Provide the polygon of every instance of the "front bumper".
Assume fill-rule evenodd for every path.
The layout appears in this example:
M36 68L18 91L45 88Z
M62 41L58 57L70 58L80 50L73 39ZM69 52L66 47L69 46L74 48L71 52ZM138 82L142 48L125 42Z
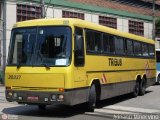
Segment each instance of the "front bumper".
M71 93L72 92L46 92L32 91L28 91L12 90L6 90L6 93L5 91L7 101L11 102L15 101L21 104L44 104L48 105L53 104L60 104L68 105L72 104L70 103L72 98ZM60 94L65 99L59 99ZM52 97L53 95L56 96L54 100Z
M88 101L88 87L80 89L73 89L67 90L63 92L55 92L33 91L18 90L6 89L6 93L5 91L7 101L11 102L15 101L21 104L43 104L48 105L52 104L56 105L57 104L70 105L74 105L86 102ZM58 97L55 99L53 99L53 95L57 96L62 95L64 99L62 100L58 99ZM35 99L28 99L29 97Z

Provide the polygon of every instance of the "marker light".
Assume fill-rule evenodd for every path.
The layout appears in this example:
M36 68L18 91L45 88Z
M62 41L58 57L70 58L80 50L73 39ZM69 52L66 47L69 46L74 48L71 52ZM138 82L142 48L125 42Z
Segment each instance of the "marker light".
M56 100L57 98L57 96L55 95L53 95L51 96L52 100Z

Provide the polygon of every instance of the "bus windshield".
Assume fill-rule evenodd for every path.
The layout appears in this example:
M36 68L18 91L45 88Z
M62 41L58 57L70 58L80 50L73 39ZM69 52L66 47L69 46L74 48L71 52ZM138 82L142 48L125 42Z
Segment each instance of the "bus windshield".
M39 27L21 28L17 28L12 30L11 41L9 54L8 65L15 65L34 66L41 66L45 65L50 66L67 66L70 64L71 52L71 29L68 27L57 26L51 27L52 26L48 26L46 27Z

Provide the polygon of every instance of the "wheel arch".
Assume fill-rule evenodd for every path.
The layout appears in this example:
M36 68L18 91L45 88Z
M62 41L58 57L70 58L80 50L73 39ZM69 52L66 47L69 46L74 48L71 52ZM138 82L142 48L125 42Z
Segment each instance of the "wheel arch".
M156 77L156 82L160 82L160 73L158 73Z
M145 73L142 78L144 78L147 83L147 77Z
M141 75L136 75L135 80L139 82L140 84L141 79Z

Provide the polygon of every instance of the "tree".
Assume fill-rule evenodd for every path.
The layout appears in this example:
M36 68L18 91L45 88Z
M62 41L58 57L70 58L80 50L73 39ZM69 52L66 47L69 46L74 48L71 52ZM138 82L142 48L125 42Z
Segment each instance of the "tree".
M155 24L156 32L156 37L159 37L160 39L160 17L158 17Z

